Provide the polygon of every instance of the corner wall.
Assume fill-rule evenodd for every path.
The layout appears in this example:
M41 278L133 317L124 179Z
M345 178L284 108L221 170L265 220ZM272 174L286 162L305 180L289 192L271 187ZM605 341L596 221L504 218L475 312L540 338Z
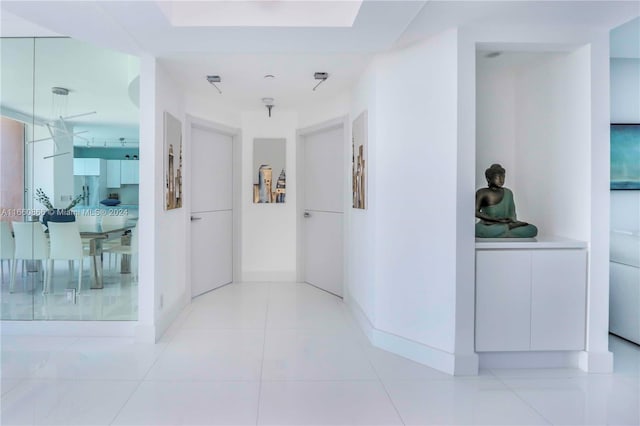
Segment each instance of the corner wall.
M368 109L369 151L368 210L351 210L350 251L349 289L352 307L374 345L452 374L473 374L478 370L472 343L458 344L458 350L472 360L464 366L456 360L456 321L466 321L464 328L473 328L468 318L471 312L456 319L456 300L458 280L466 280L467 290L472 284L467 276L460 278L457 258L460 253L458 180L459 176L458 131L458 32L451 29L416 45L378 56L358 84L353 95L352 120L364 110ZM461 253L469 260L472 247L469 235L462 239L468 247ZM473 180L472 167L465 167L470 169L469 179ZM472 292L465 299L473 301ZM473 165L473 154L467 158Z
M164 211L164 111L169 112L182 122L183 145L185 142L185 116L183 95L155 58L151 56L142 56L141 61L141 78L140 97L141 105L151 105L151 108L140 108L140 207L139 230L140 240L139 261L139 320L137 330L138 338L144 341L157 341L187 303L187 288L186 273L187 267L186 250L169 250L168 247L186 247L189 213L185 207L168 211Z

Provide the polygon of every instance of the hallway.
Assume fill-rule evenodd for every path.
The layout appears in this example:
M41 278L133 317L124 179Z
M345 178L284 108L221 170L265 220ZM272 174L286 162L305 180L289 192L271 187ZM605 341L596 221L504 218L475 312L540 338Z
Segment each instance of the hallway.
M610 336L610 348L615 354L615 373L610 375L587 374L579 370L482 370L478 377L453 377L372 347L353 321L342 300L305 284L281 283L247 283L229 285L193 300L157 345L137 344L128 339L2 336L2 424L114 425L313 424L380 424L640 424L640 347Z

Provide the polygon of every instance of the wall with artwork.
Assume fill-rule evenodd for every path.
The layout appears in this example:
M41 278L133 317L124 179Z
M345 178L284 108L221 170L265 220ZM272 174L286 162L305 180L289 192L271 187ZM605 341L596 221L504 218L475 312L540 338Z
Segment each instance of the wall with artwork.
M188 221L187 208L179 208L166 211L165 158L164 144L165 138L165 112L176 118L179 122L184 123L184 94L180 91L179 86L153 57L141 57L140 104L154 105L153 109L141 110L140 121L140 208L139 232L141 244L145 247L156 247L156 250L141 250L139 254L140 279L139 284L139 320L137 333L141 339L152 340L161 336L187 302L187 286L186 273L188 266L185 250L170 250L169 247L187 247Z
M295 190L296 178L295 161L291 161L295 156L295 137L299 119L295 112L274 108L270 118L266 110L246 111L241 114L242 144L242 169L241 215L242 231L241 254L241 279L245 281L294 281L296 276L296 203ZM258 183L259 170L262 165L271 166L272 196L285 195L284 202L259 202L260 195L258 192L258 202L254 204L254 185ZM283 169L285 169L286 194L273 194L277 189L277 181ZM268 197L265 190L263 200Z
M350 123L366 110L368 117L367 124L368 140L369 184L372 189L368 194L368 210L349 208L345 210L348 223L345 236L347 240L347 282L344 290L349 293L350 304L363 315L371 325L375 325L376 321L375 299L377 280L375 267L376 261L376 192L373 186L375 181L376 166L375 157L377 138L375 127L377 113L376 94L376 76L377 70L375 66L370 66L361 77L353 91L351 104Z
M640 58L611 58L611 123L640 123L640 104L637 98L637 93L640 93ZM611 228L636 232L640 232L640 190L616 190L610 192L611 200Z
M424 42L376 58L354 90L351 123L367 110L368 151L366 167L368 184L366 210L350 208L349 246L349 289L352 305L366 318L360 322L377 334L377 344L389 350L452 372L455 335L456 282L456 249L457 121L456 75L457 39L455 31L441 33Z

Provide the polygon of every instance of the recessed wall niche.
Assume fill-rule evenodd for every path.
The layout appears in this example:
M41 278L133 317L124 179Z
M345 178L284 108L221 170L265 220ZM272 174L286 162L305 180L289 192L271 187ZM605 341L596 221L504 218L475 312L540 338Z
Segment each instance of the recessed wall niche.
M492 163L500 163L506 170L505 186L513 190L518 219L537 225L540 235L555 235L581 240L589 239L589 222L591 183L591 152L590 53L588 47L578 47L574 50L558 52L538 51L518 51L516 46L483 46L476 51L476 188L487 187L484 172Z
M253 166L252 170L253 178L253 202L262 204L267 203L284 203L286 199L286 139L282 138L256 138L253 142Z

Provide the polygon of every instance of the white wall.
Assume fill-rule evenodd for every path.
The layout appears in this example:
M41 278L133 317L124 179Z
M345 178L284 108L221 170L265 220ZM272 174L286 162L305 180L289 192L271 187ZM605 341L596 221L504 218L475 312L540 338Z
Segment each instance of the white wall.
M183 95L155 58L145 55L141 60L141 84L140 93L141 105L154 105L153 109L142 108L140 119L140 207L139 230L140 234L139 321L138 336L144 340L156 340L161 336L187 302L186 272L187 268L186 250L175 250L176 246L186 248L186 239L189 213L185 207L168 211L164 211L164 155L163 151L164 111L169 112L181 121L183 134L185 129L185 116ZM183 135L183 143L187 142Z
M505 185L518 194L517 187L518 175L515 165L515 143L516 138L515 129L515 76L513 67L503 65L500 57L492 59L485 59L482 51L477 58L476 101L476 134L477 146L482 147L476 151L476 189L487 186L484 172L492 163L499 163L505 168L507 172Z
M315 103L299 108L298 128L306 128L341 117L348 115L350 111L351 101L351 92L346 92L324 103Z
M611 72L610 78L611 82L611 123L640 123L640 59L624 58L612 58L610 62ZM611 228L616 229L640 232L640 191L634 190L617 190L611 192Z
M380 329L449 353L454 353L456 243L457 121L457 36L455 31L448 31L415 46L386 55L380 62L377 85L378 112L377 117L376 184L373 188L377 196L376 213L377 253L376 326Z
M358 310L362 312L371 327L376 323L375 301L377 276L376 271L376 214L377 198L375 190L376 186L377 156L377 134L375 125L378 119L377 106L377 65L375 61L366 71L357 84L353 92L349 125L349 130L353 122L363 111L367 110L368 122L368 195L366 210L352 208L351 203L346 210L349 226L345 235L349 262L347 266L347 282L346 289L350 302L356 306Z
M241 254L241 281L296 281L296 175L296 130L298 126L298 118L297 113L274 108L270 118L265 108L257 111L249 111L241 113L242 143L242 164L241 213L242 231ZM286 138L286 159L287 191L285 203L261 204L253 204L253 185L257 171L253 171L253 141L257 138Z
M574 52L541 60L518 71L516 79L516 97L514 107L516 111L516 169L519 179L516 196L519 217L538 226L540 235L555 235L584 240L589 240L591 185L590 181L591 161L590 113L591 109L590 88L590 56L588 47L583 47Z
M471 149L463 162L459 157L459 113L474 114L474 106L469 112L458 104L458 32L450 30L410 47L378 56L360 80L352 95L352 120L364 110L368 109L369 151L368 210L350 210L349 249L350 262L348 286L352 304L370 338L375 345L450 373L473 374L477 369L477 359L473 351L473 216L466 219L457 212L473 205L473 166L475 151ZM459 175L469 182L471 201L459 202ZM465 312L457 316L457 294L464 291L461 305ZM466 273L457 265L460 254L466 262ZM456 342L458 327L464 337L463 342ZM463 365L459 361L459 354L471 361ZM473 140L473 134L464 131L464 138ZM459 173L459 166L469 171Z

